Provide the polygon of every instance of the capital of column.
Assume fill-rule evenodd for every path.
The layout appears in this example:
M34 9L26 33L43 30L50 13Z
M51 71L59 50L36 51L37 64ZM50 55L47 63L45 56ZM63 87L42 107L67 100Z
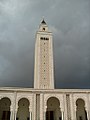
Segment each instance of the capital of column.
M47 106L45 106L44 112L46 112L47 108Z
M16 104L16 108L15 111L18 111L18 106L19 108L18 104Z
M62 112L64 112L64 108L63 103L62 101L59 107Z
M15 111L17 114L18 108L18 106L17 105Z
M12 112L14 108L13 107L11 104L10 109L11 113Z
M29 112L32 112L31 108L29 108Z
M61 108L61 112L64 112L64 110L65 109Z

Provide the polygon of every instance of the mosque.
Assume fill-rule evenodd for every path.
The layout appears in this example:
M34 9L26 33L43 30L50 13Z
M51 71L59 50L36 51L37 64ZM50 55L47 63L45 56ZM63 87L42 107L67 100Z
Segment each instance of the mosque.
M36 34L35 53L34 75L34 88L22 88L0 87L0 120L90 120L90 90L88 89L55 89L54 84L54 71L53 52L53 41L52 32L50 32L47 24L44 19L42 21Z

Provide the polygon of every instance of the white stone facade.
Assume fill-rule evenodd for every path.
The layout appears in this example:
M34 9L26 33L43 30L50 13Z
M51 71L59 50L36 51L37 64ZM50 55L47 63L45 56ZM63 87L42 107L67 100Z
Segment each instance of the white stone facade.
M49 32L48 27L45 21L43 20L36 35L35 54L35 60L34 79L34 88L0 88L0 120L90 120L90 90L80 89L54 89L54 82L53 57L53 53L52 34L53 33Z
M47 103L50 98L52 98L54 101L50 104L54 104L55 107L54 99L54 98L58 100L60 104L59 105L60 113L61 111L60 116L63 117L62 120L80 120L76 118L76 113L77 109L76 102L78 99L82 99L85 103L85 109L87 113L87 119L85 118L85 120L89 120L90 120L90 90L86 90L74 89L62 89L46 90L41 89L36 90L27 88L25 89L6 88L0 88L0 104L1 102L1 101L4 97L5 99L8 98L11 102L10 108L11 116L11 120L16 120L16 118L18 118L17 114L18 112L19 104L18 104L21 99L27 99L29 102L29 108L28 106L29 111L29 115L28 117L27 115L25 119L23 119L23 116L20 117L19 120L25 120L29 117L29 120L46 120L46 112L48 108ZM68 112L66 96L68 95L69 96L70 104L70 109ZM53 119L55 120L59 120L59 116L54 116L58 118ZM39 100L41 100L37 102L37 95L39 96ZM70 114L69 118L68 119L68 114ZM1 109L1 103L0 105L0 111ZM0 115L0 120L2 120L2 119ZM25 114L24 107L23 111ZM25 103L23 101L23 104L27 104ZM36 103L37 105L38 103L38 109L37 107ZM38 112L39 114L36 113ZM47 119L50 120L52 119ZM54 111L55 113L55 110ZM0 114L1 115L1 112Z

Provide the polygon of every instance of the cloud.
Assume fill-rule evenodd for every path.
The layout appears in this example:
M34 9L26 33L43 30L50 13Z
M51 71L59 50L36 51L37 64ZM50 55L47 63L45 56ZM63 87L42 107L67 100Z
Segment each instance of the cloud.
M49 0L51 1L45 0L37 0L39 1L31 0L1 0L0 3L0 86L13 86L32 87L33 82L34 56L35 34L38 28L40 22L43 16L44 16L47 23L53 33L54 43L54 53L55 71L55 75L56 87L59 88L90 88L90 81L89 83L90 77L90 33L89 35L90 29L90 13L89 15L90 9L90 1L88 0L67 0Z

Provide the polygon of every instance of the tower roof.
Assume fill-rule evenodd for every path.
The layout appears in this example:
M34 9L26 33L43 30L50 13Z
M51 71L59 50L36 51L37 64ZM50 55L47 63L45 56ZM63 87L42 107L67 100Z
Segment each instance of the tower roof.
M45 20L43 19L41 23L42 24L46 24Z

